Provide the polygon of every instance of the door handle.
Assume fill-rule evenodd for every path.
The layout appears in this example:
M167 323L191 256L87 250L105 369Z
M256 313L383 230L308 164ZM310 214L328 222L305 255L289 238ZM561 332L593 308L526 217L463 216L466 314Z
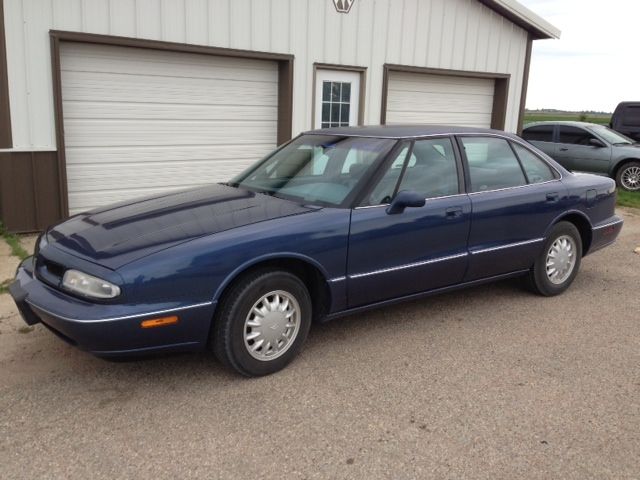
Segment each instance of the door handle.
M445 210L447 219L453 219L462 216L463 212L463 211L462 207L451 207Z
M555 192L551 193L547 193L546 195L546 198L547 202L553 203L558 201L560 196L559 193Z
M565 152L569 150L569 148L564 147L560 147L562 148L559 148L559 151Z

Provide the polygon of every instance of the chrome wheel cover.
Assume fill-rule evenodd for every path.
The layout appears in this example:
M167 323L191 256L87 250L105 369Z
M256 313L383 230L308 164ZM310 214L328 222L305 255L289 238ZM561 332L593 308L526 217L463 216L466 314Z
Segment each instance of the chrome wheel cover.
M559 285L565 282L571 275L575 267L576 261L577 247L574 239L570 236L566 235L562 235L555 240L550 247L547 253L546 264L546 273L549 280L555 285Z
M621 183L625 189L634 191L640 189L640 167L633 166L624 169L621 175Z
M281 290L266 293L254 304L246 318L244 326L244 344L249 354L254 358L261 361L271 361L281 356L293 345L300 328L300 317L301 313L299 303L292 294Z

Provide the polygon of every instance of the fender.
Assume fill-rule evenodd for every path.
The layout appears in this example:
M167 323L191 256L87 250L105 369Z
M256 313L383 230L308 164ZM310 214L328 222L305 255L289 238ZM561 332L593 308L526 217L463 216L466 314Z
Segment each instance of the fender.
M222 293L230 283L242 273L253 266L266 261L284 259L294 259L303 261L317 268L322 275L325 281L329 284L329 277L328 273L322 265L312 258L302 254L294 252L278 252L276 253L272 253L253 258L242 264L233 270L218 287L212 299L212 302L219 302Z
M593 226L588 216L583 212L579 210L572 209L562 213L552 220L547 228L544 233L544 237L546 238L555 224L563 218L572 214L576 214L585 220L586 220L592 230L593 230Z

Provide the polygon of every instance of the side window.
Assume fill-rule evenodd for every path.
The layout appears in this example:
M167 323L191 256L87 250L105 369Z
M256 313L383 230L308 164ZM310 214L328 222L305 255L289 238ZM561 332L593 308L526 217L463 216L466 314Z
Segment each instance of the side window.
M589 146L589 140L596 138L587 131L581 128L568 126L560 126L559 129L560 136L559 139L559 143L580 145Z
M469 167L469 171L471 182L471 188L473 192L480 192L523 185L527 184L523 171L513 151L506 140L492 137L461 137Z
M405 160L407 156L410 145L410 143L406 143L391 164L390 168L385 173L368 198L366 205L372 206L390 203L396 186L400 177Z
M627 106L623 111L623 116L622 124L626 126L640 127L640 106Z
M530 127L524 130L522 136L525 140L530 141L553 142L553 125L541 125Z
M546 163L524 147L516 143L511 143L520 161L530 183L539 183L549 181L556 178L552 170Z
M398 190L412 190L428 198L459 194L458 176L455 156L452 144L449 138L434 139L415 141L412 158L408 164L399 186Z

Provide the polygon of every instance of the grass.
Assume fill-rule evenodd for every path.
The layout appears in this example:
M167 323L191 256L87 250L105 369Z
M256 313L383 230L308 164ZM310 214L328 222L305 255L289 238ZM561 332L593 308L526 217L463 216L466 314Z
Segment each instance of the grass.
M537 112L533 113L526 113L524 119L524 123L543 121L582 121L604 125L609 125L611 115L599 114L560 113L544 113Z
M29 254L21 245L18 237L10 233L5 229L3 224L0 221L0 235L6 242L10 246L12 254L17 257L21 260L23 260L29 256Z
M9 246L11 250L12 255L18 257L22 261L30 255L21 245L18 237L12 234L5 229L1 221L0 223L0 236ZM13 280L9 279L8 280L0 281L0 294L8 293L8 285Z
M618 193L617 202L619 206L629 207L636 208L640 208L640 192L631 192L618 189Z

